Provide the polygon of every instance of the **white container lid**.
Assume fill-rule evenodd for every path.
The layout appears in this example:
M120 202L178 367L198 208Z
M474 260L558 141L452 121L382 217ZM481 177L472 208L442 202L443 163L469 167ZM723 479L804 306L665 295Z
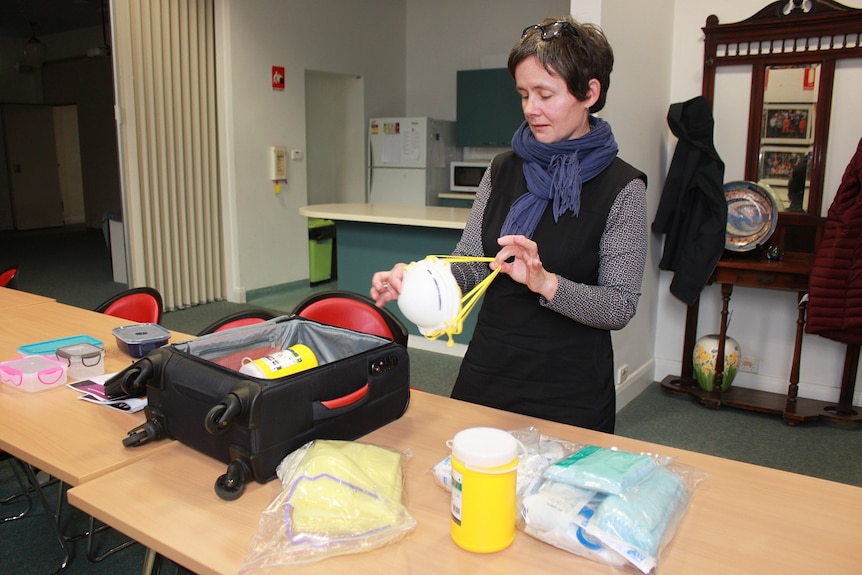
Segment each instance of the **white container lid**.
M477 468L495 468L511 463L518 457L518 443L512 435L502 430L488 427L467 428L457 433L452 442L452 456L465 465Z

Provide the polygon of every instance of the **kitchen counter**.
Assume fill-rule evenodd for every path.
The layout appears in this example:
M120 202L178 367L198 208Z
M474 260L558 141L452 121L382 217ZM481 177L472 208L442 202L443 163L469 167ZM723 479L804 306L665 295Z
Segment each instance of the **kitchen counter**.
M322 218L338 221L347 221L380 224L388 224L434 228L463 230L470 210L466 208L445 207L437 206L412 206L388 204L347 203L343 204L322 204L299 207L299 213L304 216Z
M336 228L337 271L338 289L368 294L371 286L371 278L376 271L387 270L399 262L408 263L423 259L428 255L448 254L452 252L460 238L470 212L469 208L433 206L410 206L386 204L322 204L299 207L300 215L311 218L321 218L334 220ZM464 322L463 333L455 337L456 348L447 350L444 340L427 342L417 328L403 316L394 301L386 305L404 324L410 333L410 345L443 352L463 353L463 346L456 345L468 343L474 329L476 313L471 313Z

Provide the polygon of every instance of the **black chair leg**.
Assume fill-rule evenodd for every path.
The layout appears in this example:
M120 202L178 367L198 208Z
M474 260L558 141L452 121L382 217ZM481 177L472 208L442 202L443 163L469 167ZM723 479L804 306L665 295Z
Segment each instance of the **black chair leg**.
M27 501L26 508L18 514L4 517L0 523L4 523L17 520L26 517L32 508L32 499L30 495L30 487L25 477L22 477L22 472L19 466L12 462L11 455L9 459L11 468L21 491L10 495L0 501L0 504L7 504L21 497L26 497Z
M86 547L86 556L90 562L97 563L112 555L117 552L127 548L136 543L132 538L120 544L101 553L97 554L95 550L95 535L106 530L111 529L109 525L103 524L96 526L96 519L92 516L88 516L88 528L85 532L73 535L63 535L65 542L75 542L80 540L86 538L87 542ZM63 497L61 484L60 489L60 495L57 505L57 511L58 523L62 507Z
M86 554L89 561L96 563L101 561L117 552L127 548L136 543L132 538L97 555L94 550L94 535L109 526L103 525L97 528L95 525L95 517L89 516L89 528L87 532L87 541Z
M31 467L25 463L14 460L23 470L39 499L45 511L50 517L50 521L54 535L63 550L64 556L59 568L54 571L52 575L58 575L64 571L68 565L71 557L70 551L67 545L65 538L61 532L59 526L59 517L53 512L35 475Z

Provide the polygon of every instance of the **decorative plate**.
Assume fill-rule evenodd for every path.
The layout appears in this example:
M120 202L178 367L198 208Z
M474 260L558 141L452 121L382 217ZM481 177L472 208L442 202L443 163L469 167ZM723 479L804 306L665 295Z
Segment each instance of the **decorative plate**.
M742 252L751 251L768 240L774 231L777 223L779 208L774 192L765 185L747 181L733 181L725 184L723 189L728 207L725 248L731 251Z

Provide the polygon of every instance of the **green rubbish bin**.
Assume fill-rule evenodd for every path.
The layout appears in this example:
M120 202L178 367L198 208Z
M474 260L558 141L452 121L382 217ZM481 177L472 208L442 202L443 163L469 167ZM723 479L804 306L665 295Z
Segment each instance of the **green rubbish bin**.
M335 270L335 246L336 230L334 221L320 218L309 218L308 222L309 254L309 281L311 286L334 280L336 275Z

